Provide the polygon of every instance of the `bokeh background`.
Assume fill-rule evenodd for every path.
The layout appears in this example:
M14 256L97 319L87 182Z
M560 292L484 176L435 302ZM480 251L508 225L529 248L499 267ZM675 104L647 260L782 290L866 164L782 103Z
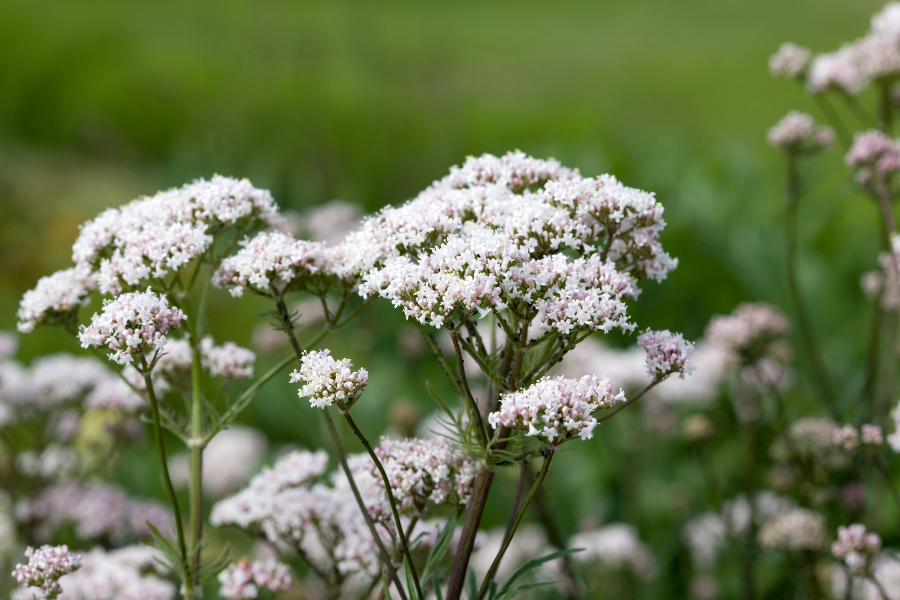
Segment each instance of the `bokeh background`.
M824 52L863 34L881 2L873 0L689 0L632 0L529 2L172 2L134 3L3 0L0 4L0 329L13 330L18 299L40 276L67 266L79 224L107 207L214 173L244 177L271 191L282 207L299 211L339 198L372 210L410 198L468 155L519 149L538 157L555 157L589 175L611 172L631 186L654 191L666 209L665 248L682 263L664 284L647 286L633 313L641 326L679 330L697 339L711 315L730 311L743 299L771 301L788 309L782 230L783 161L765 144L765 131L792 107L820 115L798 84L770 79L765 61L786 40ZM874 267L879 244L875 205L855 191L835 149L808 166L809 188L800 208L802 282L836 382L849 385L863 348L869 307L858 287L859 274ZM679 569L677 530L653 527L689 501L692 473L674 471L660 454L638 452L643 442L618 425L607 437L565 457L571 466L550 476L564 527L571 531L579 518L633 521L673 573ZM372 431L389 427L389 402L401 398L429 413L423 379L441 380L427 357L404 357L397 344L404 320L384 303L377 303L331 346L366 365L373 377L371 398L360 406ZM270 384L242 420L264 430L273 442L315 445L322 438L317 421L284 382ZM210 328L217 338L248 345L252 328L265 319L262 305L216 293ZM77 351L77 345L57 331L43 329L23 338L19 359L62 349ZM152 495L161 491L137 455L125 460L119 476L130 488ZM657 584L662 598L679 580L677 574ZM489 519L504 522L501 491ZM640 469L658 474L633 485Z

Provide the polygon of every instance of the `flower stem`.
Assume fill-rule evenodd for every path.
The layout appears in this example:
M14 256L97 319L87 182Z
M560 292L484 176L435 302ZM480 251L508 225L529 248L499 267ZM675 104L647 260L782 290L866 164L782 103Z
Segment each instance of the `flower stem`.
M546 449L543 464L536 480L519 508L511 528L504 540L503 544L495 558L483 582L479 592L475 600L483 600L494 577L501 561L521 521L528 506L540 487L547 473L555 451L551 447Z
M403 552L408 564L412 577L416 593L416 598L420 599L424 598L418 576L409 548L407 537L404 531L388 477L381 462L377 456L368 440L358 427L347 409L342 408L341 412L351 429L363 445L378 470L385 485L385 489L397 530Z
M657 379L655 379L630 400L627 400L611 411L596 420L599 424L615 416L617 413L634 404L661 381Z
M481 411L470 390L465 372L463 358L458 337L458 331L448 327L455 350L457 362L457 366L465 394L466 401L471 413L470 418L476 422L480 440L484 448L488 447L489 437Z
M327 406L323 412L325 422L334 445L339 461L346 476L357 503L363 515L370 532L378 546L382 561L390 576L393 580L398 581L397 574L392 561L376 529L373 521L366 507L363 499L358 489L351 471L339 436ZM402 587L398 585L398 592L403 600L407 599Z
M181 515L176 493L169 474L165 448L159 414L159 405L153 387L150 372L145 369L142 374L145 382L146 389L153 415L154 433L164 482L174 514L177 538L182 559L182 568L187 569L187 553L184 532ZM192 588L190 581L185 581L186 588ZM185 597L188 598L186 589ZM144 363L144 367L148 366Z
M801 295L796 272L797 248L796 213L800 192L800 179L796 154L789 154L787 158L787 178L785 198L786 209L785 214L786 259L788 286L797 314L801 336L815 376L815 382L828 410L833 418L838 418L836 400L822 358L820 348L816 341L807 307Z

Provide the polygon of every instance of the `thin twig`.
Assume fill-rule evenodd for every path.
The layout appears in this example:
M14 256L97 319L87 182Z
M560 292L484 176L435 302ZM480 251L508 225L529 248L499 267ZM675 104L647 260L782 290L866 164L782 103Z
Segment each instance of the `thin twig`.
M631 399L624 402L611 411L605 414L596 420L599 424L615 416L617 413L634 404L642 397L660 382L660 380L655 379Z

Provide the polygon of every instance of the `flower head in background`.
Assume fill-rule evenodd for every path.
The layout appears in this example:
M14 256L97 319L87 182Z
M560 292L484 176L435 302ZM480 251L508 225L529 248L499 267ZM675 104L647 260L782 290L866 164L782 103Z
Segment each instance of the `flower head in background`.
M656 564L652 553L647 545L641 541L637 531L633 526L622 523L611 523L600 528L584 531L573 536L568 543L568 548L583 548L584 550L573 555L574 560L580 563L590 565L598 565L602 568L615 570L622 569L629 570L643 580L651 579L656 570Z
M868 531L864 524L854 524L847 527L842 526L838 528L838 538L831 546L832 555L838 560L843 562L853 574L863 574L867 573L871 563L871 559L881 550L881 538L877 533Z
M884 180L900 170L900 145L886 134L877 130L871 130L855 134L853 143L845 158L846 165L855 170L857 183L862 186L867 187L871 184Z
M771 74L776 77L781 77L787 79L797 79L803 76L810 62L812 55L810 50L792 43L784 43L779 47L778 51L769 58L769 69Z
M375 450L387 474L391 489L401 509L417 514L423 513L432 506L466 504L477 468L470 460L455 452L445 437L432 440L414 439L403 441L383 440ZM381 477L375 477L376 483L383 484Z
M795 111L791 111L774 126L769 130L767 138L769 144L775 148L790 153L811 153L828 147L834 142L834 130L830 127L816 125L811 115Z
M167 340L166 336L170 330L180 328L182 320L187 318L178 307L169 308L167 297L163 295L158 296L148 289L145 293L125 293L112 300L105 301L102 312L94 315L89 326L83 327L79 335L82 347L107 347L110 351L109 358L120 365L131 365L137 357L139 364L152 362L154 355L165 347Z
M731 315L715 315L707 325L706 338L727 348L731 353L734 360L743 363L752 364L767 356L781 358L778 342L791 331L790 323L779 308L763 303L742 303Z
M215 345L212 337L208 336L202 339L200 344L201 364L209 371L211 376L228 380L249 378L253 376L256 355L250 350L243 348L232 342L227 342L219 347Z
M219 573L218 578L221 585L220 594L227 600L250 600L258 598L260 590L267 590L273 593L289 591L291 583L291 578L288 566L271 559L251 561L246 558L229 565L225 570Z
M76 313L79 308L88 304L90 293L98 287L96 277L86 266L79 266L62 270L39 279L35 288L25 293L22 299L17 314L19 332L28 333L39 325L48 324L74 327Z
M39 588L48 600L56 598L62 591L59 581L60 578L81 568L81 557L71 553L66 545L54 546L45 545L36 550L30 547L26 550L25 554L29 559L27 564L18 564L12 574L13 577L21 586Z
M825 521L822 515L806 508L797 508L775 516L766 522L759 530L758 539L761 546L766 549L785 548L791 550L819 550L823 548L826 542Z
M331 356L329 350L305 352L301 359L301 370L291 372L290 383L301 382L305 385L299 390L299 397L309 397L312 407L324 408L336 403L343 409L351 406L368 383L368 372L363 368L353 372L349 359L336 360Z
M502 396L499 411L491 413L487 418L494 429L500 426L524 430L528 436L535 436L555 446L562 444L574 435L580 436L583 440L590 439L597 421L593 413L603 408L611 408L619 401L625 401L624 392L614 393L612 385L607 378L587 375L578 380L561 378L541 380L525 390Z
M866 85L866 79L856 60L855 49L851 46L845 46L839 50L831 53L817 55L809 66L806 81L808 90L815 95L831 90L837 90L852 95L857 94Z
M690 375L696 368L688 356L694 351L694 344L685 340L680 333L674 334L667 330L660 331L648 331L640 335L637 340L638 345L646 351L646 369L651 378L661 381L673 373L678 373L683 380L685 374Z

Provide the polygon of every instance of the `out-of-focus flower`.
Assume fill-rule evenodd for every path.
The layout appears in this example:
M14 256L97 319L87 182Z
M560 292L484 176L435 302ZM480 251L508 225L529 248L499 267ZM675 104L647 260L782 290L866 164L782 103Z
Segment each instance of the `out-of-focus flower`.
M86 541L108 541L114 544L120 544L128 539L149 537L150 531L146 523L150 522L161 531L168 531L172 525L171 513L162 505L153 501L136 500L128 497L122 490L110 484L95 483L62 482L49 487L33 498L20 500L16 506L16 516L18 521L30 526L38 540L50 540L57 531L71 525L79 539Z
M243 559L230 565L217 576L221 585L220 594L227 600L250 600L258 598L260 590L266 590L273 592L286 592L290 588L291 578L288 566L271 559L252 561Z
M125 293L112 300L105 301L102 313L94 315L88 327L83 327L79 335L82 347L107 347L112 351L109 355L110 359L122 365L130 365L135 359L144 360L152 353L160 352L166 345L166 335L170 330L179 328L182 320L187 318L178 307L169 308L168 301L164 295L158 296L148 289L145 293Z
M894 424L894 432L887 436L887 441L894 453L900 453L900 402L898 405L891 411L890 415Z
M152 569L158 569L158 562L162 557L158 550L145 546L130 546L108 551L98 548L80 556L81 567L75 572L65 576L60 583L62 592L57 600L176 600L176 586L156 575L146 573ZM32 589L19 589L11 595L11 600L48 600L52 597Z
M817 94L834 89L853 95L857 93L865 86L866 80L857 63L854 48L850 46L846 46L833 53L816 55L809 68L807 76L807 87L813 94Z
M834 443L839 445L848 451L852 451L859 447L859 432L850 424L834 429L833 438Z
M329 350L304 352L301 361L301 369L290 374L290 383L301 382L305 384L299 391L299 397L309 397L312 406L322 408L332 405L336 402L340 405L351 405L368 383L368 372L362 368L356 371L352 371L352 364L347 358L337 362L331 355Z
M694 344L685 340L681 334L674 334L667 330L662 331L648 331L640 335L637 340L638 345L646 351L646 366L648 374L654 379L661 380L673 373L678 373L683 380L685 375L690 375L696 368L688 356L694 351Z
M682 539L689 549L694 567L701 571L712 568L726 542L726 528L724 522L719 514L712 512L706 512L692 519L683 526L681 533Z
M331 245L340 243L348 234L359 227L363 213L362 208L356 204L340 200L333 200L322 205L311 208L304 214L301 220L301 227L309 235L311 239Z
M549 544L541 527L534 524L523 523L517 530L508 547L501 562L496 575L497 580L502 581L510 577L517 569L530 560L545 556L557 550ZM499 528L480 533L480 546L471 554L470 565L478 577L482 578L486 575L504 540L505 532L503 528ZM537 578L545 580L559 579L557 576L541 577L547 573L546 568L553 568L558 561L553 561L546 565L545 569Z
M39 588L48 600L57 598L62 591L59 581L60 578L81 568L81 557L71 553L66 545L54 546L45 545L36 550L30 547L26 549L25 554L29 559L27 564L18 564L11 575L21 586Z
M444 437L434 440L413 439L404 441L383 440L375 450L388 476L392 492L401 509L417 514L422 513L431 506L439 506L445 504L466 504L477 469L471 461L457 453ZM372 464L373 476L379 484L383 483L374 471Z
M606 569L628 569L641 579L648 580L654 575L656 567L654 558L650 550L640 539L634 526L622 523L612 523L596 529L581 532L572 537L568 543L568 548L584 548L584 551L575 553L573 557L577 562L598 565Z
M847 569L842 566L837 566L831 570L832 592L834 598L845 598L849 597L853 600L900 600L900 560L891 552L884 551L879 553L871 559L869 569L870 577L864 577L852 575L848 578ZM874 584L873 579L877 580L878 585ZM881 589L888 595L882 595Z
M218 433L203 450L202 461L202 484L204 492L215 499L234 492L249 479L258 468L265 454L268 445L265 435L258 430L244 426L234 425ZM189 456L183 453L170 458L169 467L171 478L176 485L187 485L189 472Z
M593 413L603 408L611 408L619 401L625 401L624 392L620 390L618 394L614 394L612 386L607 378L587 375L578 380L562 378L541 380L525 390L501 396L500 410L487 416L490 424L495 429L500 426L524 430L528 436L535 436L553 445L560 445L576 434L584 440L590 439L597 421Z
M880 552L882 543L879 534L867 530L864 524L854 524L847 527L842 526L838 528L838 537L831 547L832 555L838 560L843 562L853 574L864 574L868 572L872 558Z
M64 479L73 474L78 465L78 457L75 451L68 447L53 443L39 453L30 450L18 454L15 459L16 469L24 475L47 480L55 480Z
M764 303L742 303L732 314L727 316L717 315L710 320L706 332L706 338L729 349L733 353L735 360L751 364L770 353L772 343L790 332L790 323L778 308Z
M770 72L773 76L789 79L794 79L803 75L810 61L812 54L809 49L790 43L783 43L779 48L777 52L770 57L768 62Z
M826 544L825 521L823 516L809 509L803 508L797 508L776 516L765 523L759 530L758 539L761 546L766 549L784 548L791 550L819 550Z
M687 439L694 442L704 440L712 436L715 432L714 425L707 417L701 414L695 414L686 418L682 424L682 431Z
M23 333L29 333L37 326L43 324L61 325L74 327L75 323L74 315L77 310L88 303L90 293L98 287L96 277L87 267L79 266L63 270L39 279L35 288L25 293L21 301L17 315L18 321L18 330Z
M233 342L227 342L221 346L216 346L211 337L207 336L201 340L200 349L202 365L207 368L212 376L229 380L253 377L253 367L256 357L252 351L238 346Z
M8 361L14 357L18 348L18 339L15 333L0 331L0 363Z
M884 180L894 173L900 170L900 146L886 134L877 130L871 130L855 134L853 143L845 158L846 165L854 170L857 183L862 186L868 186L875 180Z
M830 146L834 140L834 132L832 128L825 126L817 126L811 115L795 111L791 111L774 126L769 130L767 139L770 145L778 149L790 152L812 152Z

